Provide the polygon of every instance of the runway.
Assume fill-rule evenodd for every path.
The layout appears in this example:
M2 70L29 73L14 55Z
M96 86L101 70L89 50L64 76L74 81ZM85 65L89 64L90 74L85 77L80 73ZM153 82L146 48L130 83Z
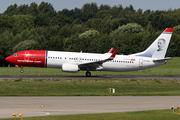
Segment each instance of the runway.
M171 109L171 105L175 107L180 105L180 96L84 96L80 97L0 97L0 118L13 118L12 114L15 113L19 118L19 114L23 112L23 117L41 116L58 115L82 114L99 113L108 113L117 112L138 111L150 110L167 109Z
M0 75L0 79L12 79L23 78L38 79L180 79L180 75L103 75L87 77L84 75L79 76L81 75Z

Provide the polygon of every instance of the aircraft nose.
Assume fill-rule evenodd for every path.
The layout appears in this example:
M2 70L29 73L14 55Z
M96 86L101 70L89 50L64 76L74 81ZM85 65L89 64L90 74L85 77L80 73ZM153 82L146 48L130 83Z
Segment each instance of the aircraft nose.
M6 61L11 63L12 59L12 58L13 57L9 56L5 58Z

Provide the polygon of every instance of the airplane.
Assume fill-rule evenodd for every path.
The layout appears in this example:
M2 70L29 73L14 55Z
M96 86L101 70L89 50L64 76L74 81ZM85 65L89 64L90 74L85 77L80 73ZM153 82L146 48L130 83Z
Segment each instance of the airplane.
M90 71L114 71L118 72L131 71L141 70L149 68L153 68L157 66L164 65L167 61L171 59L171 57L165 57L166 52L173 32L173 28L166 28L159 36L145 51L138 53L127 55L117 55L118 49L117 49L113 52L114 47L113 49L112 47L109 52L104 54L93 53L73 52L56 51L38 50L29 50L17 52L12 55L5 58L5 60L12 64L13 64L17 67L21 68L21 72L24 73L23 68L24 66L31 67L37 67L54 68L58 68L62 69L63 72L71 72L75 73L81 70L87 71L86 74L87 77L90 77L91 75Z

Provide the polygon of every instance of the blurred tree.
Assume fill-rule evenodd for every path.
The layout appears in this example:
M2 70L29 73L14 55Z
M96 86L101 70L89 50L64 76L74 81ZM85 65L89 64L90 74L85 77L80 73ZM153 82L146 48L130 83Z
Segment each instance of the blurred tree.
M13 18L7 15L4 15L0 17L0 28L5 28L6 30L9 29L13 28L14 20L12 19Z
M15 5L10 5L4 12L4 14L11 16L15 15L15 13L18 7L17 4L13 4Z
M20 5L16 11L16 15L26 15L28 12L28 5L24 4L25 5Z
M38 15L38 5L34 2L32 2L27 10L27 14L34 16Z
M59 25L59 27L61 27L67 24L72 24L72 20L68 17L61 14L61 12L58 12L56 16L56 17L53 18L50 24L51 25Z
M38 47L39 43L37 41L33 40L24 40L26 41L22 41L16 45L13 49L13 53L20 51L27 50L34 50L38 49Z
M109 11L111 8L109 5L105 5L101 4L100 7L99 11L100 9L100 11L103 10Z
M1 34L0 35L0 44L1 42L0 49L0 66L7 66L7 62L5 60L6 57L12 54L12 47L13 47L11 43L11 42L14 38L13 35L14 34L8 31L6 31Z
M33 19L35 27L37 27L48 26L49 24L49 20L47 19L43 16L37 15L37 16L33 18L35 19Z
M91 12L97 13L98 11L98 7L96 3L88 3L84 4L82 8L82 12L86 13Z
M139 33L143 32L143 30L142 26L137 24L138 23L128 23L127 25L119 26L118 29L114 30L116 31L111 32L111 36L115 36L117 34L123 33L127 34L132 33Z
M64 50L63 45L64 47L64 40L62 39L65 39L61 36L51 36L50 40L45 42L43 48L43 49L48 50L62 51Z
M27 15L14 15L13 17L12 15L12 19L14 20L13 28L18 30L20 32L24 31L22 30L30 29L34 27L33 16Z
M41 2L41 3L38 8L38 14L50 19L56 16L56 12L53 7L51 3L45 2Z
M80 37L78 38L87 38L93 36L100 35L100 34L97 30L89 29L91 30L86 31L78 36Z

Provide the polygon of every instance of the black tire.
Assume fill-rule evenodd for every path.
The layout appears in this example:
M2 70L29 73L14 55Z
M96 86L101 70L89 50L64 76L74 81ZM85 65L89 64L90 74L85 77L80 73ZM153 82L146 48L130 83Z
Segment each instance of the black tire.
M86 72L86 76L89 77L91 76L91 73L90 72Z

